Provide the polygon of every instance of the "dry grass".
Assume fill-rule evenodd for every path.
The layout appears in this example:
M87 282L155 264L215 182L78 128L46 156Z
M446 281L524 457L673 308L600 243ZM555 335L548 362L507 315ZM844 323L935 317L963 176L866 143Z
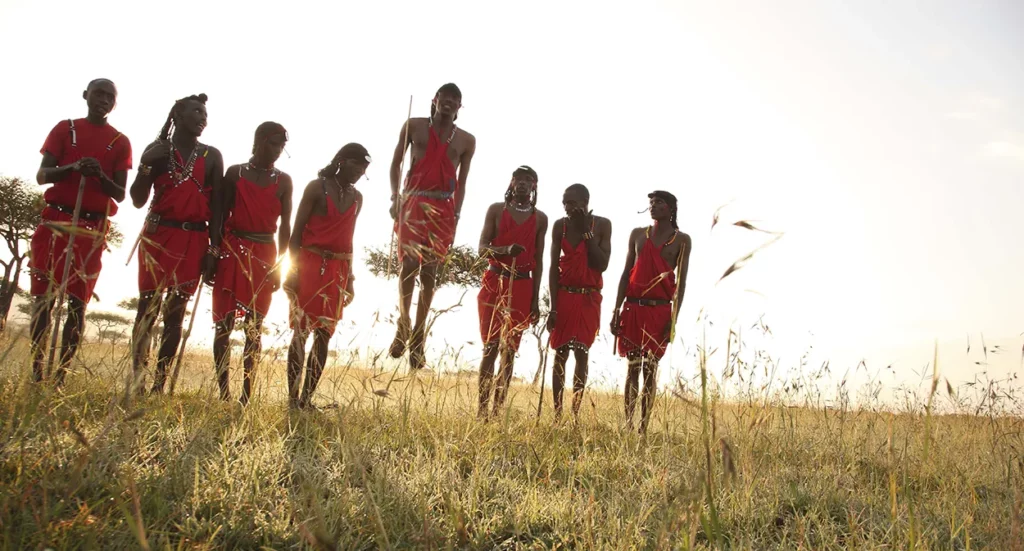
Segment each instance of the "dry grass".
M464 375L407 374L404 365L345 366L336 356L319 389L320 412L295 413L284 409L284 364L269 361L261 373L259 392L247 409L215 400L212 361L204 350L186 359L177 395L143 399L124 409L117 403L125 378L124 351L109 344L86 346L63 394L29 384L24 341L6 342L0 368L0 544L5 549L369 549L374 548L585 549L1021 549L1024 476L1022 424L1017 402L1002 404L1015 415L932 414L934 391L901 412L849 408L791 407L792 395L750 385L725 402L722 383L706 375L661 393L648 438L622 431L621 394L589 392L580 426L552 424L549 395L540 421L535 418L538 387L516 385L505 417L485 425L475 420L476 378ZM976 403L958 395L958 411L973 411ZM734 370L751 369L739 360Z

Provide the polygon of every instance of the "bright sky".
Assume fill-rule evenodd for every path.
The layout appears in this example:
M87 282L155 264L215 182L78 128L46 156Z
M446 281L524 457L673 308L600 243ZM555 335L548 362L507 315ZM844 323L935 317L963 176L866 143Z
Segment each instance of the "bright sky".
M137 158L155 136L175 98L207 92L210 123L201 140L220 148L229 164L247 160L255 127L264 120L281 121L291 134L287 155L277 166L306 183L349 140L364 143L375 160L360 186L367 200L357 229L356 248L389 243L387 167L412 94L414 116L425 116L435 89L452 80L465 93L458 123L479 138L457 242L476 245L485 206L500 199L514 167L525 162L540 172L540 209L558 217L562 189L577 181L590 187L594 212L611 218L615 228L602 325L606 327L630 227L646 224L646 192L659 187L680 196L680 224L694 239L689 287L681 318L682 340L662 378L694 372L683 351L697 342L701 308L718 322L708 339L735 319L747 327L763 313L776 335L774 346L791 359L811 343L818 355L847 363L892 353L907 359L906 374L928 360L932 338L963 342L968 334L1004 339L1016 351L1024 324L1024 249L1008 245L1022 233L1024 150L1024 5L1015 1L898 3L866 2L518 2L499 8L488 2L181 2L176 4L0 0L0 32L9 46L4 61L7 86L0 88L0 173L31 179L38 165L40 144L58 119L85 116L81 91L92 77L113 78L120 91L119 104L108 120L132 140ZM359 274L355 302L335 343L367 345L367 319L393 311L397 285ZM108 255L97 290L104 309L135 292L136 265L123 266L143 216L126 202L117 217L128 245ZM747 219L787 235L717 287L715 283L727 266L765 238L725 225L708 233L713 212L727 202L723 222ZM433 339L477 343L475 289L470 289L461 311L443 320ZM610 341L595 352L593 376L618 386L625 362L609 357ZM270 321L285 321L285 297L277 294ZM376 326L373 345L386 345L394 328ZM525 353L516 375L532 375L536 357ZM459 292L440 293L434 306L452 305ZM962 380L973 376L964 360L955 375ZM469 361L480 357L476 345L465 349ZM197 342L209 335L207 323L196 332Z

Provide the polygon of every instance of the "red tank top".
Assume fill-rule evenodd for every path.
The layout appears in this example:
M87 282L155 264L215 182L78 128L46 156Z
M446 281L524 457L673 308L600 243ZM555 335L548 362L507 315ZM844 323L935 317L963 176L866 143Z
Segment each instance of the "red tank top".
M504 246L518 243L526 249L514 258L516 271L527 271L533 269L535 265L536 241L536 213L535 209L523 223L517 224L507 207L503 209L499 225L498 234L492 242L492 246ZM488 258L489 264L508 270L511 269L513 257L507 256L497 256Z
M626 292L626 297L635 298L670 300L674 297L676 290L675 274L673 268L661 255L663 248L674 241L678 235L677 233L665 243L660 246L655 246L650 236L650 227L646 232L647 239L636 259L635 263L631 270Z
M456 133L456 128L453 124L452 133L443 144L431 124L429 131L428 143L424 157L420 159L412 169L406 187L406 191L416 191L455 192L457 184L456 179L456 171L454 165L447 155L448 148Z
M587 261L588 256L586 240L582 240L573 248L566 237L566 229L569 222L565 217L562 221L563 233L561 243L561 256L559 260L559 284L574 287L602 289L603 285L602 273L590 268Z
M274 171L277 176L271 184L265 187L261 187L241 176L241 171L239 168L239 178L235 185L235 198L234 205L225 224L226 230L236 230L255 233L275 233L278 228L278 220L281 214L281 203L277 195L280 175Z
M302 236L301 242L303 246L313 246L333 252L340 253L352 253L355 216L358 205L355 201L343 212L339 212L333 200L326 190L326 183L321 177L321 182L327 205L327 216L311 215L306 224Z
M211 188L205 184L205 165L208 148L204 145L196 143L194 159L184 160L176 149L171 152L176 162L168 162L169 169L158 174L153 184L155 196L152 212L163 218L180 222L209 222L211 214L210 210Z

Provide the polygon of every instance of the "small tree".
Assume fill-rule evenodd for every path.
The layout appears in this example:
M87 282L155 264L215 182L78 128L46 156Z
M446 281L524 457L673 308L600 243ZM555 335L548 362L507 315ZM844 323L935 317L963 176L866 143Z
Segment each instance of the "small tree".
M15 177L0 177L0 197L4 197L0 204L0 235L4 240L9 252L9 260L0 260L0 265L3 269L3 278L0 282L0 332L5 329L8 316L13 299L18 289L18 282L26 259L29 253L29 242L39 222L43 204L43 196L41 192L29 186L23 179Z
M124 316L110 312L95 311L86 313L86 320L95 326L97 334L100 340L109 339L112 347L116 344L116 338L124 337L126 328L132 323L132 320Z
M479 256L473 247L462 245L455 245L449 248L449 252L437 275L437 286L441 287L450 285L464 287L478 287L487 265L486 261ZM397 249L390 251L380 248L368 247L364 249L368 255L366 263L372 274L377 277L388 278L396 278L398 274L398 266Z

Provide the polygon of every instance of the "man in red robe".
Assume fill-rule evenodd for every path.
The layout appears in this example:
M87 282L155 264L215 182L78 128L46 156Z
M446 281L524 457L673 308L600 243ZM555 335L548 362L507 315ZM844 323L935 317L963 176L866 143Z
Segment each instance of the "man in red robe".
M389 351L392 357L399 359L409 347L411 368L416 369L424 367L425 327L435 288L437 269L444 260L453 241L465 194L468 174L476 146L475 136L455 126L462 95L458 87L450 83L441 87L432 100L430 118L411 118L403 125L393 157L390 174L392 197L391 215L395 220L395 230L398 235L400 313L396 334ZM401 163L410 144L412 149L411 165L400 197L399 190ZM420 293L414 325L410 328L410 309L417 273L420 281Z
M41 214L42 221L33 235L30 246L29 269L31 277L30 291L34 299L31 324L33 377L37 383L43 379L45 337L50 329L50 317L60 286L66 281L68 313L61 340L59 365L54 374L55 386L63 385L66 371L78 347L84 325L85 311L102 267L101 257L105 248L110 216L117 212L117 204L124 200L128 171L132 166L131 142L106 121L116 103L117 91L114 83L106 79L96 79L89 83L83 95L89 111L85 118L64 120L56 124L47 137L41 150L43 157L35 179L39 185L54 184L43 194L46 205ZM84 177L86 181L82 197L69 274L64 273L69 237L80 181Z
M488 208L479 244L479 254L489 261L478 296L478 312L484 352L480 368L478 395L479 406L478 417L487 418L488 402L494 387L494 415L503 406L511 380L515 357L524 331L539 320L539 293L543 265L544 239L547 227L547 216L536 208L538 178L534 169L524 165L514 171L503 202L495 203ZM501 367L494 385L494 366L500 350Z
M139 307L132 338L134 379L133 387L141 384L148 357L150 335L157 315L166 299L163 315L163 329L152 393L162 393L166 381L167 367L176 355L188 300L196 291L201 280L211 280L215 274L218 242L211 243L210 229L220 223L220 187L224 172L222 155L216 148L197 142L207 122L206 94L182 98L173 105L157 140L148 146L141 159L137 176L129 191L136 209L145 206L152 189L154 195L144 227L138 254Z
M625 394L625 412L627 425L631 430L641 370L644 378L640 432L646 433L656 391L658 363L664 355L672 334L684 293L692 242L690 236L677 230L677 200L670 192L656 191L648 195L653 226L636 228L629 235L629 248L624 269L619 282L611 328L612 333L617 337L617 352L629 360Z
M565 369L570 349L574 351L575 361L573 408L573 417L577 420L588 373L588 354L599 330L603 280L603 273L607 268L611 250L611 222L606 218L593 215L589 207L589 191L583 184L573 184L563 193L563 206L567 216L556 221L552 228L551 266L549 270L550 294L553 298L553 306L549 314L547 325L550 335L549 346L555 350L552 388L556 419L561 417Z
M230 335L238 318L243 319L245 334L243 353L244 378L240 401L245 406L251 395L261 343L263 321L269 310L272 295L281 285L279 258L287 249L290 238L290 224L293 186L291 176L273 167L285 148L288 133L283 126L274 122L264 122L256 128L251 158L245 165L232 165L226 170L222 203L225 214L223 229L213 227L214 239L220 241L218 266L213 291L213 320L216 328L213 351L221 399L229 400Z
M318 178L307 184L297 210L294 229L289 244L291 267L284 288L291 301L290 325L293 331L288 360L289 407L299 409L309 408L327 358L329 341L344 310L354 298L354 278L352 274L353 237L355 225L363 203L361 193L353 186L364 174L371 160L366 148L356 142L342 146L329 165L319 171ZM300 380L302 375L305 346L311 331L315 334L311 353L306 363L305 381L300 396Z

